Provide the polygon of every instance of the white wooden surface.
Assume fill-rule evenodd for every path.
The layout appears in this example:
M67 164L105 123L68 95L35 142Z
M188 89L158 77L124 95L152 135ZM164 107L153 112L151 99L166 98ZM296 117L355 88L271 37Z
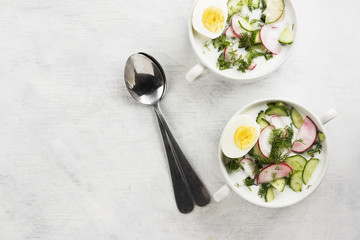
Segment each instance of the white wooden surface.
M356 1L294 0L299 22L297 45L287 62L279 69L264 80L244 85L230 83L210 73L200 81L190 84L185 81L184 75L197 61L187 37L187 24L192 4L191 0L168 1L112 0L0 0L0 7L0 201L0 240L35 239L53 240L104 239L347 239L360 239L359 179L360 151L358 146L360 117L359 110L360 94L359 47L360 37L358 22L360 3ZM220 203L213 203L185 215L178 213L174 200L167 163L157 124L152 110L135 102L128 94L123 81L123 70L127 56L139 51L144 51L155 56L164 67L168 80L168 92L162 103L163 111L172 129L189 160L212 193L225 183L219 170L217 156L218 141L223 127L231 115L245 104L263 97L283 97L300 102L319 115L332 106L338 110L339 116L326 126L330 143L328 172L320 187L308 198L294 206L282 209L268 209L255 206L233 194Z

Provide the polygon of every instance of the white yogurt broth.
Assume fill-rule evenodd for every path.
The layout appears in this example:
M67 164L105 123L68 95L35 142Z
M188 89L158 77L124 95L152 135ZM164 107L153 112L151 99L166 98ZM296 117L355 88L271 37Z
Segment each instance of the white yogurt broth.
M210 43L206 48L205 44L211 39L204 37L192 29L193 34L197 53L202 59L208 67L212 68L213 71L219 71L226 77L231 78L235 76L240 76L248 78L253 78L258 76L260 72L269 72L285 60L289 52L292 47L293 43L289 45L283 45L281 51L278 55L274 55L270 60L267 60L263 57L254 58L254 63L258 64L252 71L248 71L244 73L235 69L219 70L216 65L218 57L222 51L218 52ZM283 22L278 27L274 29L279 36L288 23L291 27L295 22L295 14L293 8L289 6L288 2L285 0L285 10ZM254 10L251 12L246 8L244 8L243 13L248 16L252 19L259 19L261 15L261 10L259 9ZM298 26L294 25L294 43L296 40L296 27ZM247 53L239 51L244 55Z
M303 188L301 192L295 192L287 185L282 193L274 189L274 193L275 197L273 201L269 202L265 202L265 198L261 198L258 195L259 186L254 185L249 187L244 185L243 181L247 176L244 171L240 169L238 172L230 172L224 164L223 167L226 168L228 175L231 179L232 185L233 190L237 192L242 196L258 203L262 205L276 206L278 204L296 202L302 199L311 193L315 189L322 179L321 177L326 169L326 154L327 150L326 139L322 144L323 148L321 154L315 153L314 158L319 158L319 163L312 175L308 185L303 185ZM262 110L266 111L267 107L266 102L264 102L253 106L240 112L233 116L234 117L240 114L244 114L248 115L254 119L258 116L258 113ZM317 123L316 119L313 119L310 113L302 111L300 108L293 104L289 104L290 106L294 106L296 109L303 117L308 116L312 119L317 126L319 131L324 131L321 125ZM289 126L292 121L291 121L290 117L281 117L285 124ZM311 157L306 152L302 154L308 161ZM294 132L294 140L297 134L298 130L293 126ZM298 153L291 152L289 156L297 155Z

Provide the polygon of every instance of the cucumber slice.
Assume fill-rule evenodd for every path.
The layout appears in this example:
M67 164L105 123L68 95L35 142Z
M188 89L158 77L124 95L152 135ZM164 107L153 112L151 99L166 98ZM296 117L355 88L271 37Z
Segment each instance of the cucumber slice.
M264 112L265 111L260 111L258 114L257 119L256 117L256 121L258 124L261 119L265 119L266 121L266 116Z
M294 171L290 178L290 187L293 191L298 192L300 192L302 189L303 184L302 181L302 177L303 171L297 170L298 171Z
M280 192L282 192L284 190L286 183L286 182L285 178L279 178L281 179L277 179L269 183L274 187L274 188Z
M319 159L313 158L309 160L305 166L302 176L302 177L304 184L307 184L309 181L313 173L319 162Z
M289 25L287 25L280 35L278 39L279 42L283 44L289 44L293 43L293 32Z
M270 126L270 123L266 120L262 118L262 120L261 118L258 124L260 125L260 128L261 130L268 126Z
M295 155L290 157L289 156L286 160L285 158L285 163L289 165L294 171L297 170L303 170L307 162L307 161L303 156L299 155Z
M253 43L256 44L261 44L260 31L261 30L255 30L253 33Z
M227 2L228 12L229 16L230 16L236 13L241 11L244 5L247 5L247 1L245 0L230 0Z
M299 112L293 107L292 107L290 111L290 116L293 123L295 127L299 129L301 126L303 122L303 118Z
M323 142L326 138L325 134L323 132L319 131L317 133L318 140L321 142Z
M256 30L256 29L255 25L250 23L248 19L246 19L243 17L239 17L239 23L241 27L245 30L249 32L252 32Z
M249 153L249 154L253 157L258 161L264 163L269 163L269 159L265 158L261 153L258 145L258 142L257 142Z
M264 112L265 111L261 111L260 113L259 111L258 117L257 115L256 121L260 126L261 130L267 126L270 126L270 123L266 120L266 116Z
M283 107L274 106L270 106L270 107L266 109L265 114L270 116L270 115L287 116L288 116L287 110Z
M266 8L264 12L265 18L265 23L267 24L275 22L281 17L284 11L285 5L284 1L282 0L265 0L266 6Z
M272 187L269 187L267 190L265 198L266 202L270 202L270 201L274 200L274 195Z
M268 108L269 107L274 106L278 107L282 107L286 109L286 105L282 102L280 101L276 101L278 102L273 102L267 103Z

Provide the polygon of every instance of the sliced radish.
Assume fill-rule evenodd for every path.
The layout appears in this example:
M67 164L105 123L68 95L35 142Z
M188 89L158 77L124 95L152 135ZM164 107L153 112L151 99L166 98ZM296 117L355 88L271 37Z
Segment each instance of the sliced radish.
M283 24L284 24L285 15L285 11L284 11L280 18L275 22L273 23L271 23L271 27L273 28L277 28L281 26Z
M282 47L280 43L278 42L278 38L274 29L269 25L263 25L260 31L260 38L262 43L264 47L272 53L276 55L280 53Z
M255 169L253 160L249 158L245 158L241 160L240 161L241 166L244 168L245 173L249 175L253 180L255 176Z
M275 127L270 125L270 126L265 127L261 132L259 137L258 142L259 149L261 153L264 157L269 158L271 151L272 146L269 142L269 139L270 135L275 128Z
M259 185L257 184L267 183L280 178L286 177L290 176L288 175L293 172L292 168L288 165L283 163L278 163L280 164L271 164L261 170L262 171L258 174L256 184Z
M248 68L248 70L252 71L257 65L258 64L252 63Z
M234 49L230 47L225 47L224 52L224 58L226 61L230 61L235 60L239 58L241 54L237 51L239 50L235 50L235 53L231 51L234 51ZM235 59L231 59L234 57L235 57ZM233 56L234 55L236 56Z
M276 128L283 128L283 130L286 126L282 119L280 119L282 118L276 115L272 116L271 116L270 120L270 124L274 126Z
M307 116L303 121L303 122L299 130L295 141L291 150L294 152L300 153L305 151L311 147L315 141L317 136L317 128L313 121Z
M236 36L233 31L231 26L228 26L225 31L225 35L226 37L235 38Z
M234 14L231 19L231 27L235 36L241 38L242 36L241 34L245 32L247 31L245 30L241 27L241 26L239 22L242 17L241 18L240 14Z
M230 61L231 59L230 55L229 54L230 48L229 47L225 47L224 50L224 58L226 61Z

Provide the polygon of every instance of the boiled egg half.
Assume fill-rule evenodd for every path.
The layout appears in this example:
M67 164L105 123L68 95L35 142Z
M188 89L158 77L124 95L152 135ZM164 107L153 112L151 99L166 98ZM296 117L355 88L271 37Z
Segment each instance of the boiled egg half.
M228 14L226 0L198 0L193 10L192 19L192 25L195 30L202 35L209 38L213 39L219 37L224 30Z
M232 158L236 158L244 156L248 153L258 140L260 133L260 127L253 118L247 115L238 115L230 120L225 127L221 137L220 143L222 151L227 157Z

